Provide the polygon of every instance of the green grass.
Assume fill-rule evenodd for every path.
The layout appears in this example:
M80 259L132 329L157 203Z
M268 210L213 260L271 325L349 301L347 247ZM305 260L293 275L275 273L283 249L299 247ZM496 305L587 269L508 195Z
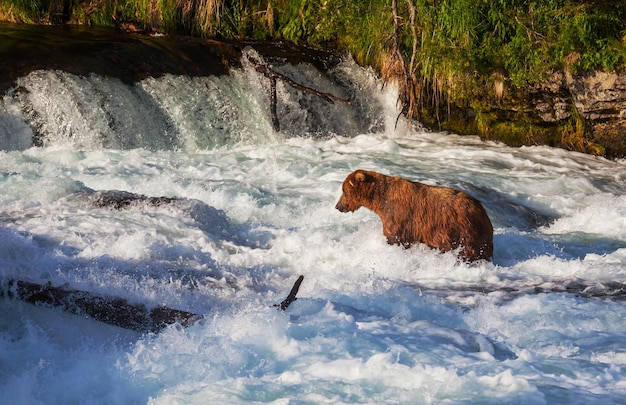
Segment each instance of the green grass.
M455 80L466 80L468 75L488 74L501 69L512 86L522 86L542 80L550 70L568 68L577 71L596 69L611 70L625 66L626 2L601 0L397 0L400 28L400 51L408 60L413 58L413 73L434 85L454 86ZM62 21L98 25L113 25L112 16L143 26L192 35L228 38L282 39L316 45L339 45L353 53L358 61L364 64L382 64L393 46L393 24L390 0L254 0L250 1L200 0L0 0L0 15L5 19L30 23L49 22L63 10ZM409 3L415 10L415 20L411 23Z

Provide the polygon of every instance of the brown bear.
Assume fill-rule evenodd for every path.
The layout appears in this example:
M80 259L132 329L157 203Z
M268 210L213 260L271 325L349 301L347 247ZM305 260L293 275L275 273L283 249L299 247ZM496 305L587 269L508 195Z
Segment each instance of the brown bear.
M434 186L364 170L356 170L345 178L342 187L343 193L335 207L341 212L352 212L363 206L375 212L382 219L383 231L389 244L398 244L407 248L416 243L422 243L444 252L459 249L458 257L465 261L490 260L493 254L493 229L492 224L484 208L479 201L464 192L447 187Z

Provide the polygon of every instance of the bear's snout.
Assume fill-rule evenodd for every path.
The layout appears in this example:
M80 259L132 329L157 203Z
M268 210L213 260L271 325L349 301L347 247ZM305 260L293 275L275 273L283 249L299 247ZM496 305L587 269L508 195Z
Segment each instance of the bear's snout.
M351 211L350 210L350 208L348 204L346 203L344 198L343 195L342 195L335 207L338 210L343 213Z

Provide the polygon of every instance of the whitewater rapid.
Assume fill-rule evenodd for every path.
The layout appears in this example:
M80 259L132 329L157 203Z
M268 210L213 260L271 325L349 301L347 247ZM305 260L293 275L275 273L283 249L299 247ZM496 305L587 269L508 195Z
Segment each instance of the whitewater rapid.
M623 403L626 396L626 310L621 289L626 282L626 163L545 147L513 148L479 139L423 130L399 120L394 89L380 84L372 74L348 61L337 68L331 80L305 67L284 66L283 72L331 91L369 101L359 106L325 105L321 101L280 86L283 133L274 133L268 123L266 82L249 71L235 71L227 78L164 77L147 79L133 86L97 76L80 77L57 71L37 71L24 78L1 99L0 112L0 275L115 296L150 305L163 305L204 315L204 320L188 327L173 324L158 334L129 331L65 312L0 297L0 397L8 403L38 404L307 403L496 403ZM344 177L356 167L462 189L483 202L495 227L494 260L473 265L458 263L454 253L440 253L419 245L407 250L386 244L378 217L364 209L345 215L334 209ZM111 190L175 198L162 206L138 203L120 211L92 204L99 193ZM296 302L284 313L275 309L299 275L305 276ZM42 147L30 147L35 137Z

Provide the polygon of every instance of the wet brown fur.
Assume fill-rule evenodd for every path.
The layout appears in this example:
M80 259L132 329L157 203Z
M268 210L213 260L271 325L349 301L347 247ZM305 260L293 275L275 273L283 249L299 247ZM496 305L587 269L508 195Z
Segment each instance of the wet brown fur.
M375 212L382 219L383 233L387 238L389 244L398 244L407 248L416 243L422 243L445 252L460 248L458 255L460 259L470 262L484 259L489 261L493 254L493 226L484 208L479 201L464 192L447 187L433 186L411 181L398 177L393 177L370 171L358 170L347 176L342 187L343 193L335 207L342 212L352 212L363 206Z

